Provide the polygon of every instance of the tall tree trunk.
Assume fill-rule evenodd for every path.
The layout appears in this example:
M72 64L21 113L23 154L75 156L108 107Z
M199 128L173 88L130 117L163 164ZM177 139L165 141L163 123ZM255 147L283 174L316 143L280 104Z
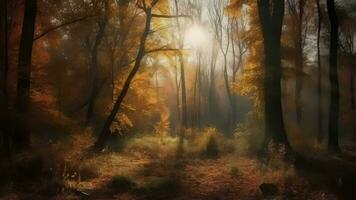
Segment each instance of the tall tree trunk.
M181 93L182 115L182 127L181 132L179 136L179 140L177 153L177 157L181 157L183 153L183 146L185 135L186 128L188 127L188 123L187 106L186 84L185 79L185 71L184 58L182 53L180 51L179 56L180 67L181 79L181 84L182 88L181 91L182 95Z
M98 50L103 39L108 19L105 16L104 18L100 18L97 24L98 28L98 29L93 47L91 50L91 65L90 69L91 83L92 81L91 88L92 86L87 110L85 124L87 125L89 124L92 118L93 113L95 106L95 101L99 92L99 86L98 55Z
M349 62L350 60L350 95L351 111L353 116L355 116L355 103L354 80L354 73L355 73L354 69L354 65L353 63L354 59L354 55L350 55ZM356 122L354 121L352 122L353 126L353 134L352 139L353 143L356 143Z
M176 127L176 134L178 135L180 131L179 131L181 127L181 119L180 102L180 80L178 76L178 69L176 65L175 68L175 78L176 94L176 107L177 117L177 121L175 125ZM177 62L177 57L174 58L176 59L175 61Z
M339 144L338 132L339 114L339 94L338 71L337 65L338 47L338 20L336 12L334 0L327 0L327 5L330 23L330 56L329 60L330 64L330 73L329 75L331 87L330 105L329 124L329 136L328 147L329 151L335 152L340 151Z
M197 114L197 119L198 127L200 130L202 125L201 112L201 105L202 89L203 91L202 84L202 69L201 56L201 52L199 52L198 59L198 104L197 109L198 107Z
M351 109L354 110L355 108L355 104L354 89L354 72L353 67L351 67L350 74L350 99Z
M322 75L321 56L320 46L321 32L322 15L321 13L320 0L316 0L318 15L318 19L317 38L317 49L318 69L318 134L317 139L319 144L323 143L322 142L323 136L323 120L322 101Z
M228 100L230 107L229 119L228 122L229 122L228 127L228 132L230 136L232 134L233 124L234 102L232 95L231 89L230 88L230 84L228 75L227 62L227 53L225 54L224 52L224 65L223 69L224 79L225 87Z
M110 113L110 114L106 120L103 128L96 142L94 147L96 150L100 150L104 147L106 142L110 135L110 129L111 125L115 118L120 108L123 101L127 94L131 84L140 67L141 63L142 60L145 54L145 48L146 40L149 34L151 27L152 14L151 13L151 8L147 8L145 11L146 16L145 27L140 39L140 45L137 54L134 66L129 74L119 95Z
M265 0L258 0L258 7L261 26L262 28L265 57L265 67L264 88L265 114L265 139L263 144L262 153L265 153L271 140L276 143L286 145L287 151L291 150L285 130L283 117L281 97L281 74L282 70L281 63L281 37L285 3L280 0L273 0L273 2Z
M29 107L30 95L31 69L32 61L31 63L32 55L33 43L35 27L37 10L37 0L26 0L25 3L23 23L22 30L19 53L18 61L17 94L16 104L17 112L21 125L20 130L17 131L14 141L15 141L20 149L29 145L29 128L28 119L25 115L28 111Z
M193 99L193 103L191 107L191 128L194 130L196 128L197 112L198 108L197 110L197 92L198 88L197 84L198 80L197 82L198 76L198 69L197 71L196 69L195 74L193 89L193 93L192 97Z
M185 67L183 53L180 51L179 55L178 56L180 66L181 84L182 87L181 92L182 116L182 125L181 132L179 136L179 139L177 151L177 157L181 157L183 154L183 145L185 136L186 128L188 127L188 123L187 102L186 88L185 71ZM184 43L183 43L181 34L180 32L179 35L178 41L179 49L182 50L184 47ZM178 1L176 0L174 1L175 7L175 14L178 15L179 13ZM181 30L180 23L178 18L176 18L176 22L178 29L179 33Z
M194 85L193 98L192 117L192 128L196 128L200 129L201 127L201 91L202 93L201 80L202 73L201 66L201 52L198 52L197 54L197 58L198 64L197 62L197 67L195 75Z
M209 80L210 78L208 97L209 119L209 123L212 124L215 122L216 113L215 96L215 73L216 63L217 53L215 49L216 45L214 42L213 47L212 54L210 62L210 69Z
M8 34L7 11L7 0L0 0L0 131L1 135L0 142L1 151L3 151L8 157L10 153L10 134L8 124L8 111L7 88L7 83L8 61Z
M232 77L230 85L231 88L233 88L233 84L235 83L237 73L236 68L238 68L236 62L236 54L234 37L233 28L234 20L231 20L231 30L229 36L227 36L231 38L232 60ZM236 124L236 96L233 92L231 99L232 97L231 106L231 115L232 131L234 131L233 129L235 128ZM239 27L238 29L238 24L237 22L236 30L238 33ZM239 52L241 56L241 49L239 49ZM238 58L241 59L241 57ZM240 63L240 60L239 61Z
M296 87L295 94L297 122L299 124L301 123L302 117L302 91L304 82L303 61L303 24L304 8L304 4L305 4L304 0L299 0L299 12L296 20L298 29L297 35L296 44L297 53L295 61L296 73Z

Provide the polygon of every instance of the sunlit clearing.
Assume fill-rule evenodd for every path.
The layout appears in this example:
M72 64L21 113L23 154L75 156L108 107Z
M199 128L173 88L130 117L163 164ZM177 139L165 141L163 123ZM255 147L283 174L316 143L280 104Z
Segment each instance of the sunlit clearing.
M192 27L186 31L186 37L185 35L187 45L195 47L200 47L204 45L207 41L207 34L205 30L201 27L197 26L194 26Z

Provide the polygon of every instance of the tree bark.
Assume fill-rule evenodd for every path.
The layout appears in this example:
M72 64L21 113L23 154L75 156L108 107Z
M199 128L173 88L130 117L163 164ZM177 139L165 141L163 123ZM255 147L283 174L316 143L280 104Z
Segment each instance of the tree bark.
M355 104L354 89L354 71L352 66L351 65L350 76L350 99L351 109L354 110L355 108ZM352 63L352 60L351 61Z
M322 101L322 75L321 56L320 46L321 32L322 15L321 13L320 0L316 0L318 14L318 18L317 37L317 49L318 69L318 133L317 140L320 145L322 143L323 135L323 124L322 126L323 120Z
M182 115L182 125L181 132L179 136L179 140L177 153L177 157L178 157L182 156L183 152L183 143L184 141L186 128L188 127L187 103L186 92L185 74L185 70L184 59L183 55L180 51L179 56L180 67L181 79L181 84L182 88L181 91L182 95L181 93Z
M93 113L95 106L95 102L97 95L99 92L99 86L98 55L98 50L104 36L105 30L107 23L108 19L106 17L104 18L99 19L98 24L97 22L98 29L93 47L91 50L91 65L90 69L91 83L92 81L91 88L92 86L91 91L89 99L89 102L86 115L85 125L89 124L92 118Z
M4 151L5 154L9 156L10 152L10 134L8 124L8 110L7 87L7 83L8 61L8 36L7 13L7 0L0 0L0 129L1 137L0 139L1 151Z
M183 150L184 152L183 146L185 135L186 130L188 126L188 122L187 103L186 87L185 72L185 67L183 53L180 51L178 56L180 67L181 87L182 85L181 94L182 114L182 125L181 132L179 136L179 140L178 145L176 157L181 157L183 154ZM184 46L182 39L181 33L179 33L179 39L178 43L179 47L180 50L182 50ZM178 2L177 0L174 1L175 7L175 11L177 16L179 15L179 11ZM178 29L179 32L181 31L180 23L178 18L176 18L176 22Z
M339 111L339 94L338 71L337 65L338 47L338 20L336 12L334 0L327 0L327 6L330 23L330 56L329 60L330 64L330 72L329 76L331 87L330 101L329 120L329 136L328 147L329 151L335 152L340 151L338 133Z
M29 107L30 95L31 73L33 43L36 19L37 9L37 0L26 0L25 3L23 23L22 30L19 53L18 62L17 92L16 107L18 116L21 122L22 121L20 130L18 130L14 140L20 148L25 147L29 145L29 126L27 117L25 115L28 111Z
M262 153L266 153L267 148L271 140L275 143L285 145L287 151L291 150L285 130L283 117L281 97L281 74L282 70L281 63L281 36L285 5L284 1L278 0L273 0L272 3L266 0L257 0L260 20L263 36L264 50L265 58L264 62L265 66L264 89L263 88L265 105L264 107L265 111L265 138L261 152Z
M146 40L149 34L151 27L151 18L152 20L151 8L147 8L145 11L146 16L145 27L140 40L140 46L137 54L135 63L133 68L129 74L119 95L117 98L113 108L110 113L110 114L106 120L103 128L94 146L94 149L99 150L103 149L108 138L109 138L110 134L110 129L111 125L115 118L120 108L122 103L128 92L131 84L140 67L141 63L142 60L145 54L145 48Z
M300 124L302 119L302 91L304 82L303 61L303 24L304 8L304 4L305 4L304 0L299 0L299 12L297 17L296 15L297 28L298 26L297 30L296 47L297 53L295 61L296 73L296 82L295 99L296 109L297 123Z
M216 104L215 95L216 97L215 90L215 72L217 57L216 45L214 42L210 63L209 86L208 99L209 119L209 123L212 124L215 122L216 116Z
M178 69L176 65L175 67L175 78L176 94L176 107L177 117L177 121L175 125L176 126L177 134L178 135L180 131L179 131L181 127L181 119L180 102L180 82L181 82L178 76ZM174 61L177 61L177 57L175 57L176 60Z

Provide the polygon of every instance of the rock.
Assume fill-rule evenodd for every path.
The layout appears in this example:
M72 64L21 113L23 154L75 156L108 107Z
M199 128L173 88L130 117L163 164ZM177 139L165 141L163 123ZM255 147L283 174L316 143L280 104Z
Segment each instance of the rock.
M274 184L268 183L264 183L259 186L259 187L264 196L274 196L278 195L279 191L278 187Z

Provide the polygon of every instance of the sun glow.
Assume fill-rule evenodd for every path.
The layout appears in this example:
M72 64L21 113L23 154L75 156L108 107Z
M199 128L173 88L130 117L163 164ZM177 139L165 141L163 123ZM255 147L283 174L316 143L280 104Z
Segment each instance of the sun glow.
M208 40L207 38L207 34L205 30L202 27L198 26L194 26L190 28L186 31L186 32L185 36L187 45L195 47L195 48L203 46Z

